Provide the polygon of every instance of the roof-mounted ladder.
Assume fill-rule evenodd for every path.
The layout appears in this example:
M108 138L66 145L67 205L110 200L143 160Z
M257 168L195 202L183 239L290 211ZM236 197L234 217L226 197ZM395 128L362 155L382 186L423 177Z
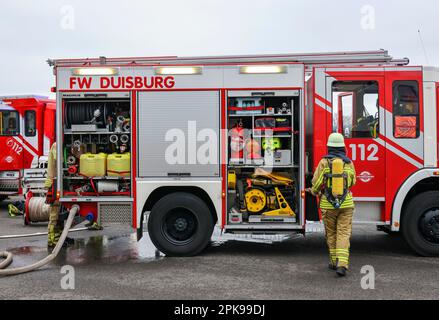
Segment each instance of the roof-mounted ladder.
M322 66L333 65L337 66L352 65L362 66L373 65L386 65L403 66L409 64L409 58L395 59L389 55L387 50L370 51L333 52L321 53L289 54L244 55L218 56L206 56L184 57L171 56L153 57L111 58L102 57L96 58L74 59L48 59L49 66L60 67L101 66L106 65L130 66L135 65L166 65L189 64L201 64L203 65L229 63L233 64L263 62L269 63L284 62L293 62L304 63L308 69L317 66Z

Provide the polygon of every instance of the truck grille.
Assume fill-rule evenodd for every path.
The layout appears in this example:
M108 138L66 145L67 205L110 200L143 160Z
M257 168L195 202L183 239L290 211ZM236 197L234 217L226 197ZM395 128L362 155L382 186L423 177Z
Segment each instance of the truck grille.
M117 223L129 225L132 225L132 203L115 203L98 203L99 220L101 224L106 223Z

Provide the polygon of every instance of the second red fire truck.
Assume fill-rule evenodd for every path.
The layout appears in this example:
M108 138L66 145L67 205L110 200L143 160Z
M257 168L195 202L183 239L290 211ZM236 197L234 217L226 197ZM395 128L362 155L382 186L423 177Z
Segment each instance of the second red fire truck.
M216 223L224 232L258 234L305 233L307 222L321 219L315 200L304 193L319 159L326 153L326 140L331 132L340 132L345 136L348 152L356 166L358 182L353 191L356 204L355 223L375 225L385 232L402 232L409 245L420 255L439 255L439 216L438 117L439 69L408 65L408 59L397 60L381 51L250 56L187 57L67 59L49 60L56 74L58 171L57 190L60 201L67 207L79 203L81 214L97 216L101 222L112 221L130 224L142 236L143 221L147 218L149 235L158 249L169 255L194 255L206 248Z
M19 195L23 195L23 190L22 186L23 182L25 169L34 169L35 172L45 168L47 164L47 155L51 145L55 140L55 111L56 113L55 101L44 97L33 95L26 96L16 96L0 97L0 200L3 200L10 196ZM29 170L26 172L30 174Z

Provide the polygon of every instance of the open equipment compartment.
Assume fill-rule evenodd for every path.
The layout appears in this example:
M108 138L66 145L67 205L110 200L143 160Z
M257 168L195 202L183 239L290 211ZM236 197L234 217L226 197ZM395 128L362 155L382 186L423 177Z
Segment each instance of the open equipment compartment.
M300 94L300 90L281 90L274 92L239 92L229 91L227 111L228 129L229 133L228 138L227 217L228 228L255 227L265 228L269 226L273 229L289 226L296 226L300 224L300 156Z
M102 197L106 199L115 198L130 198L132 194L131 157L131 102L128 97L91 96L81 98L67 98L63 100L63 114L62 177L62 198Z

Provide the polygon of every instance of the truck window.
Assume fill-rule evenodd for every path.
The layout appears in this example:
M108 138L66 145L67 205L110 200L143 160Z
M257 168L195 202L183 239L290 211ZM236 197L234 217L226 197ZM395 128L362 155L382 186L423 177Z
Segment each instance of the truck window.
M374 81L338 81L333 83L332 89L333 119L333 131L342 133L347 138L377 138L379 130L379 99L378 82Z
M36 135L36 112L34 111L26 111L25 114L25 136L30 137L32 137Z
M419 109L419 87L417 81L393 81L393 133L395 138L404 139L415 139L419 137L420 132L419 128L420 124Z
M3 110L1 111L0 112L0 135L3 136L15 136L19 134L19 113L16 111L9 111Z

